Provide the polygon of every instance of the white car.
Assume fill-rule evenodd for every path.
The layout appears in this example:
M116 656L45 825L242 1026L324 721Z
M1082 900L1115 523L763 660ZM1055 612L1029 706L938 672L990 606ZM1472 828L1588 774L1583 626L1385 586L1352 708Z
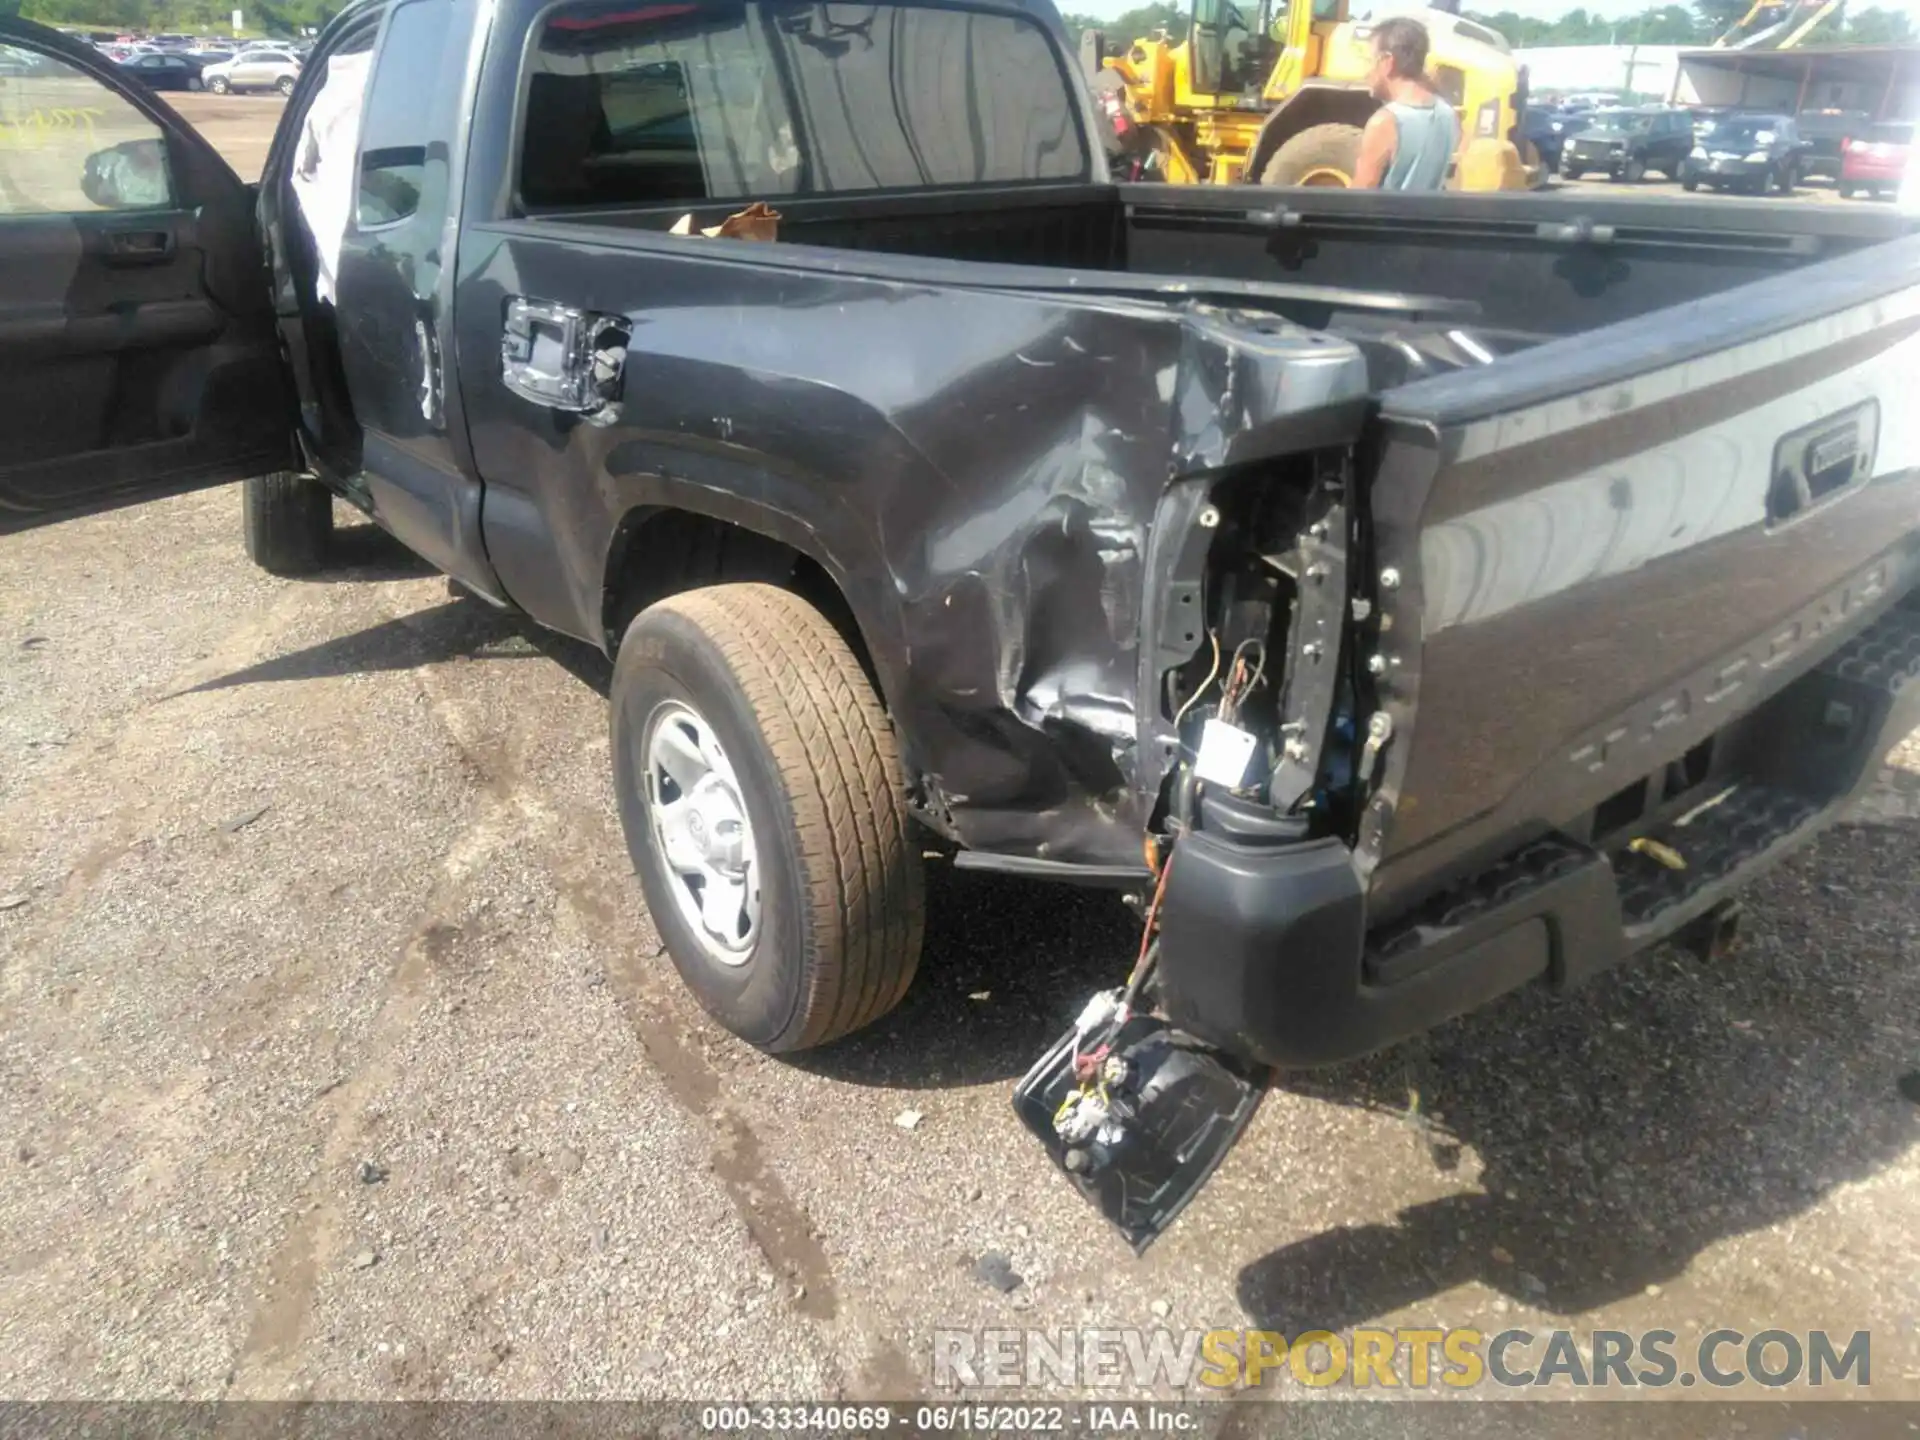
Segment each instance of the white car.
M206 89L215 93L276 90L283 95L291 94L300 69L300 60L289 50L272 47L252 47L241 51L228 61L206 67L201 76Z

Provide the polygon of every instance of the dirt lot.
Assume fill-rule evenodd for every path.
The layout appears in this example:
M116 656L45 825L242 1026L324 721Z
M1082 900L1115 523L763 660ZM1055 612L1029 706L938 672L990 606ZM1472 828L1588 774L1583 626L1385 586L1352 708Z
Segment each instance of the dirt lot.
M167 93L163 98L213 143L246 181L258 179L285 103L276 93L217 95L202 93Z
M459 598L365 526L343 532L341 568L318 582L274 581L243 559L236 494L226 489L0 542L0 1396L904 1396L929 1389L934 1328L1419 1326L1871 1330L1874 1398L1920 1397L1920 1107L1920 925L1920 746L1887 773L1868 811L1756 889L1743 948L1715 966L1663 951L1566 998L1527 992L1365 1064L1294 1080L1277 1091L1211 1188L1161 1245L1135 1261L1049 1170L1008 1109L1008 1085L1094 988L1118 975L1136 932L1111 900L940 872L934 877L927 958L904 1008L869 1033L798 1062L762 1058L711 1025L676 983L630 880L608 789L603 660ZM1008 1293L980 1278L990 1255L1021 1277Z

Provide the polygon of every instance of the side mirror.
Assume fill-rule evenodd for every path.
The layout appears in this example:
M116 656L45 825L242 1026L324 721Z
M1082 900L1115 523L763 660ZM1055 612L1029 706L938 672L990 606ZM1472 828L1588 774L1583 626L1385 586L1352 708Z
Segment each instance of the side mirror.
M165 208L173 202L165 142L158 138L125 141L87 156L80 187L86 197L101 208L110 210Z

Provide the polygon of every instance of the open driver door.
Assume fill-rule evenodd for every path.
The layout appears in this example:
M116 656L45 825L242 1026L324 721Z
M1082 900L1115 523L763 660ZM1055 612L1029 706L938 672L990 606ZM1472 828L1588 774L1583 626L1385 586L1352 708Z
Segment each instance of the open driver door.
M196 131L89 46L29 22L0 16L0 421L0 533L294 466L289 406L250 190Z

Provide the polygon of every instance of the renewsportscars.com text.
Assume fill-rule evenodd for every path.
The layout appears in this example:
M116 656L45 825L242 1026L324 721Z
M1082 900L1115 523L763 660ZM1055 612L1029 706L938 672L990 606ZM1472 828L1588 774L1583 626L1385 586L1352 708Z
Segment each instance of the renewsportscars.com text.
M1169 1331L1124 1329L934 1331L933 1370L935 1388L1169 1388L1219 1391L1288 1385L1316 1388L1459 1390L1488 1385L1524 1389L1806 1387L1866 1388L1871 1382L1870 1332L1715 1329L1684 1339L1672 1330L1533 1331L1517 1328L1491 1333L1467 1328L1361 1329L1348 1332L1306 1331L1292 1337L1266 1330Z

